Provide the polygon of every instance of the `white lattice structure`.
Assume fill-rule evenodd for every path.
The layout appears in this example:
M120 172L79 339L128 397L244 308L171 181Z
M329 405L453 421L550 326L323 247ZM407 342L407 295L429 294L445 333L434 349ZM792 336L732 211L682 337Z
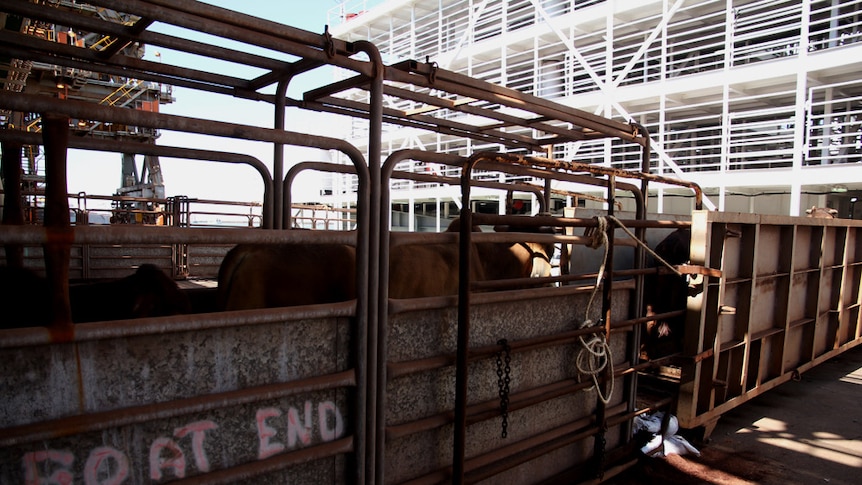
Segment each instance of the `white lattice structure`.
M854 208L850 198L862 193L862 23L862 0L395 0L372 2L352 0L334 8L330 17L332 35L347 40L368 39L379 47L387 64L407 59L436 62L442 67L620 120L639 122L648 128L654 140L652 172L693 180L706 189L710 203L718 210L799 215L812 205L831 205L846 217ZM383 147L391 150L408 147L465 154L482 149L504 149L441 135L400 128L389 133ZM553 147L555 158L587 160L623 168L638 168L636 147L612 147L603 142L593 144L582 142ZM660 212L687 212L691 200L677 198L674 190L657 187L650 208Z

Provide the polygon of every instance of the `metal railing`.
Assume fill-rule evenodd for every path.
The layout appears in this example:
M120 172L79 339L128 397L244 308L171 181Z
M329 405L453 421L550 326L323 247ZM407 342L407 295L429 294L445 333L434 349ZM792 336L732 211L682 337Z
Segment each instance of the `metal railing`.
M613 19L611 25L570 31L558 28L601 15L596 2L532 2L521 0L482 2L461 0L440 2L439 9L430 14L418 8L412 22L389 29L368 28L361 31L394 61L432 57L449 69L535 95L556 99L595 95L598 81L633 87L765 63L821 54L862 42L862 0L807 3L794 0L759 0L739 3L730 11L724 2L702 1L670 5L665 13L658 7L634 20ZM683 172L789 167L793 162L793 151L807 151L804 165L855 163L862 157L862 125L859 112L860 82L836 82L809 88L804 111L806 126L804 143L799 147L793 133L795 122L793 86L748 93L730 90L722 96L719 82L709 101L659 107L657 101L628 114L645 125ZM628 167L635 159L613 150L611 166ZM422 141L442 153L449 136ZM454 120L463 115L440 111L436 115ZM583 153L583 143L564 151ZM470 146L475 151L500 147ZM529 35L520 35L524 28L535 28ZM559 22L550 29L545 19ZM666 26L651 37L663 20ZM596 161L603 161L603 155L595 152ZM765 112L776 105L787 108ZM598 75L593 77L583 62ZM612 48L607 48L607 39L612 39ZM730 133L721 132L726 123Z

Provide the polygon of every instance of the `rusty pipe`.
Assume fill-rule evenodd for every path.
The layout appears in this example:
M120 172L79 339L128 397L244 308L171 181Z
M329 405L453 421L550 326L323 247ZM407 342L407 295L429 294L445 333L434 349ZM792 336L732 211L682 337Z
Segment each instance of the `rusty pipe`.
M69 138L69 117L57 113L47 112L42 114L43 120L43 133L45 151L46 179L44 224L45 230L54 235L43 243L45 269L48 281L51 322L51 330L62 339L72 328L69 288L69 268L71 245L71 230L70 226L67 181L67 146Z
M76 100L60 100L46 96L0 91L0 107L14 111L33 112L44 112L49 111L61 113L70 117L110 122L142 127L233 138L335 150L343 152L352 159L363 159L361 152L351 144L341 139L239 124L136 110L95 104Z
M275 95L274 118L274 129L283 131L285 127L285 113L286 107L285 99L288 86L290 81L290 77L278 82ZM284 188L283 184L274 184L273 191L273 199L274 203L273 212L273 224L271 228L276 229L283 229L283 222L282 213L284 210ZM284 172L284 144L280 142L273 143L273 180L282 180Z
M25 221L22 200L22 154L23 144L19 142L1 140L2 162L0 162L5 190L3 202L2 225L23 225ZM19 268L24 267L24 250L22 246L17 244L7 244L5 247L6 265Z
M270 384L218 393L130 407L62 418L11 427L0 430L0 447L5 447L68 436L173 417L204 412L224 407L234 406L273 399L303 393L345 387L352 387L356 385L355 369L349 369L338 373L281 383Z
M146 335L165 334L225 328L260 325L328 317L352 317L356 315L356 301L351 301L315 305L306 305L273 309L260 309L223 312L195 315L180 315L161 317L151 317L128 320L106 321L75 324L68 339L63 341L79 343L109 339L119 339ZM52 333L43 326L0 330L0 349L28 347L52 344L58 342Z
M360 326L361 336L360 340L364 345L357 349L359 360L367 364L360 369L360 388L364 394L361 407L365 415L357 415L360 421L356 424L360 438L357 443L357 457L356 470L358 482L384 483L384 468L385 440L382 429L385 418L385 385L381 385L379 373L386 370L377 364L381 361L380 334L386 330L381 328L379 318L387 296L381 292L379 285L381 266L388 263L387 255L381 253L381 240L385 238L388 227L382 227L380 214L381 174L381 164L383 109L383 85L385 68L380 52L374 44L368 41L361 40L354 43L355 51L364 53L368 56L371 69L365 73L370 77L368 161L368 185L369 195L365 210L367 226L367 246L356 250L368 250L363 255L367 279L368 294L361 299L363 317L367 315L366 323Z
M68 238L72 244L207 244L211 243L224 244L254 243L267 244L307 243L318 242L324 243L358 245L358 239L356 231L322 231L318 234L308 234L303 231L284 231L238 228L178 228L162 226L77 226L71 229L71 236L64 231L58 231L43 227L25 225L27 226L5 226L0 234L0 241L28 245L36 245Z
M114 140L105 140L86 137L72 137L69 141L68 148L98 151L129 153L166 157L249 165L260 174L264 187L263 210L262 214L263 222L263 227L271 227L273 202L272 177L266 165L258 159L249 155L226 152L178 147ZM30 133L17 130L0 130L0 140L16 142L26 145L42 145L41 137L36 133Z

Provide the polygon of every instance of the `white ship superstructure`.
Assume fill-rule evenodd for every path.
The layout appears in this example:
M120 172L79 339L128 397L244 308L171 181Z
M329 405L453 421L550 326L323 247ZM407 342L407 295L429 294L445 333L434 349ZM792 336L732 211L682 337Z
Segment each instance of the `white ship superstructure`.
M721 0L630 0L590 1L566 0L392 0L383 2L347 1L331 11L330 21L332 36L346 40L369 40L379 47L388 65L408 59L435 62L440 67L619 120L642 123L653 137L651 172L696 182L706 190L708 207L726 211L801 215L812 205L835 207L843 218L852 216L862 183L862 0ZM414 148L465 155L482 150L507 151L504 146L398 126L387 134L382 149ZM614 146L606 140L569 143L553 146L553 158L593 162L626 169L639 169L638 147ZM649 209L659 212L687 212L693 206L690 198L677 189L655 187ZM446 189L408 187L392 197L412 207L419 201L446 201ZM356 125L353 139L361 146L365 133ZM455 114L438 112L444 118Z

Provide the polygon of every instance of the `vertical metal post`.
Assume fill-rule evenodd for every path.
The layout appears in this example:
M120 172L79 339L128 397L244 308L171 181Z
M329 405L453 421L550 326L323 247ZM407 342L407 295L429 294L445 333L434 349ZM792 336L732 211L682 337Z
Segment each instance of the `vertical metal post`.
M607 257L605 263L605 270L602 283L602 322L604 326L605 339L609 342L611 333L613 277L614 251L614 235L616 227L615 223L609 223L606 228L607 234ZM604 473L604 464L606 456L607 406L598 396L599 389L597 389L596 410L596 421L599 430L595 438L594 449L594 457L597 477L601 478ZM608 174L608 180L607 191L608 215L613 217L614 211L616 183L614 174ZM598 381L597 386L604 386L607 377ZM608 369L612 369L612 363L608 361Z
M385 337L386 328L379 328L379 311L387 309L388 295L380 291L379 279L380 271L388 265L388 260L382 261L380 257L380 242L382 237L388 237L388 227L384 227L380 222L381 202L381 163L384 65L377 47L369 41L357 41L354 45L358 51L366 53L374 67L374 74L370 84L368 162L370 191L369 212L371 216L369 223L368 261L369 265L368 280L369 295L367 312L369 333L367 362L368 390L367 414L364 426L367 434L365 454L365 480L359 483L384 483L384 467L381 458L385 449L385 363L386 359L385 348L379 347L378 342Z
M45 112L42 117L43 121L43 135L46 165L46 195L44 224L47 230L47 240L43 247L46 271L49 285L52 316L51 324L54 330L64 334L72 330L71 314L69 294L69 268L72 233L69 217L69 206L67 196L67 149L69 137L69 120L68 116Z
M633 123L642 137L641 142L642 149L641 172L650 174L650 156L651 140L649 132L646 127L640 124ZM645 313L644 300L644 275L638 274L635 278L635 287L634 300L630 308L630 314L640 317ZM640 355L641 335L643 325L634 325L632 329L629 343L628 362L637 363ZM630 392L627 398L627 411L632 413L637 407L638 373L632 372L628 378L630 383L624 388ZM644 176L641 180L641 194L645 200L637 208L636 219L641 220L646 219L649 196L649 180ZM634 267L641 270L645 265L645 250L639 245L635 248L634 257ZM629 420L624 425L624 436L626 441L631 438L633 421ZM639 227L634 229L636 237L641 241L646 241L646 227Z
M468 399L468 365L470 334L470 283L472 212L470 206L470 183L472 168L478 158L474 155L464 164L461 177L462 201L462 210L460 214L458 318L456 361L455 418L454 417L452 483L457 484L463 483L465 470L466 440L467 427L466 414Z
M24 225L24 219L22 196L22 144L13 142L3 142L2 147L2 171L5 195L3 205L2 223L6 225ZM17 244L5 244L6 264L11 267L23 267L23 245Z
M264 228L283 229L283 209L284 195L283 190L284 168L284 143L274 143L273 164L273 205L272 210L273 214L272 223L272 227L266 227ZM276 130L284 130L285 126L286 93L290 78L278 81L275 98L276 102L275 107L274 126Z

